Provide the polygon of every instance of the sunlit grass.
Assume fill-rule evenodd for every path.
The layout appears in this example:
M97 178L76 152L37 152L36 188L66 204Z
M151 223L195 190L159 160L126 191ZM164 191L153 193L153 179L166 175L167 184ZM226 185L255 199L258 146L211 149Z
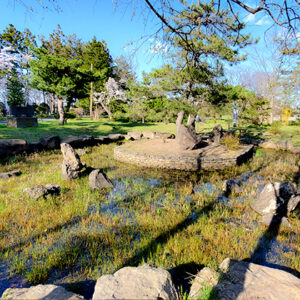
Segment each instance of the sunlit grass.
M44 152L24 157L11 158L6 164L1 166L2 170L19 169L23 172L20 177L0 181L0 190L7 192L0 194L0 258L8 264L11 276L20 275L31 283L52 282L73 282L77 280L96 279L103 274L112 273L125 265L138 265L144 262L157 266L162 266L168 269L190 263L212 267L216 270L224 258L229 257L236 259L246 259L250 257L266 227L259 222L261 218L248 206L257 191L257 185L251 183L239 194L233 194L227 202L217 201L224 180L236 178L246 171L253 171L252 177L263 176L258 183L263 183L269 180L280 181L295 181L295 174L298 170L299 158L291 154L273 151L260 150L260 154L244 165L217 172L203 172L193 173L140 168L118 162L113 159L113 149L115 145L104 145L88 149L80 159L89 166L103 169L113 181L118 190L111 191L93 192L89 189L88 176L71 182L61 180L61 169L62 156L60 151ZM282 229L277 239L281 243L287 243L292 251L280 254L286 266L300 271L300 222L295 213L289 219L292 228ZM48 184L58 184L63 188L60 196L34 201L22 193L23 188ZM204 189L199 192L193 192L194 187L211 182L214 190Z

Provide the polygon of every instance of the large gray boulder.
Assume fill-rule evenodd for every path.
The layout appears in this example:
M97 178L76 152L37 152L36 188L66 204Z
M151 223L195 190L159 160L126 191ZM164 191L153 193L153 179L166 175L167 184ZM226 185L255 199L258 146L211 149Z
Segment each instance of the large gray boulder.
M179 298L171 279L171 276L167 270L160 268L151 267L148 265L144 265L139 267L126 267L121 269L112 275L105 275L100 277L97 281L92 300L108 299L170 299L174 300Z
M39 198L44 197L51 195L59 195L61 190L61 187L58 185L52 184L48 184L44 186L36 186L31 188L27 188L23 189L23 192L32 199L34 200L38 200Z
M255 202L251 203L251 207L257 212L262 215L273 214L278 214L289 215L297 206L299 202L300 198L297 194L297 189L294 183L287 182L283 183L276 182L266 184L262 191L258 196Z
M176 141L179 146L181 150L191 150L195 149L201 144L202 140L202 139L195 131L195 130L193 126L184 126L183 123L184 112L180 111L177 118L176 123Z
M104 188L109 188L113 187L113 185L109 178L102 172L98 169L96 169L91 172L89 176L89 184L91 189L94 190L100 190Z
M44 285L40 285L29 287L31 288L9 288L5 290L3 294L1 299L13 300L17 299L24 300L83 300L84 298L77 294L67 291L63 287L50 284Z
M252 263L230 260L228 267L228 271L223 275L223 279L215 286L219 299L228 299L247 300L251 299L286 300L300 300L300 279L293 275L282 270L270 268Z
M21 175L21 171L19 170L12 170L14 171L4 172L0 172L0 179L7 179L11 177L21 176L19 175Z
M79 156L70 144L65 143L61 143L61 150L63 155L62 172L62 179L65 180L70 180L78 178L80 174L80 172L85 166L86 165L82 164Z

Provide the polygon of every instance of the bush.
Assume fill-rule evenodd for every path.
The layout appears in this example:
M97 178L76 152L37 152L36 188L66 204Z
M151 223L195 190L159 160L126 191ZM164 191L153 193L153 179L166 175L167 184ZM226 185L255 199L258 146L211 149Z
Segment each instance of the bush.
M228 134L221 140L221 144L222 144L229 150L237 150L239 148L240 142L238 137L232 134Z

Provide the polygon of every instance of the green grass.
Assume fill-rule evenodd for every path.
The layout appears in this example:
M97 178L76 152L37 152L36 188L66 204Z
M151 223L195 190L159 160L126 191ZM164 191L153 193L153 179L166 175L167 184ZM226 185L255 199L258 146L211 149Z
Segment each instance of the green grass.
M82 120L70 119L66 125L60 127L57 123L57 120L49 121L40 121L38 128L7 128L5 124L0 124L0 139L24 139L29 142L33 142L37 141L42 137L53 135L57 135L63 138L72 135L76 136L83 135L91 135L93 136L106 135L110 133L120 133L124 134L130 131L136 131L140 132L147 131L153 131L168 132L176 134L176 125L173 123L168 124L160 123L126 123L111 121L106 118L102 118L101 120L93 121L87 118L82 119ZM269 140L270 139L276 141L283 139L288 139L292 141L295 146L300 146L300 124L298 125L281 125L276 134L273 133L272 127L266 125L261 127L257 126L244 126L243 128L247 128L250 135L252 137ZM217 124L221 124L224 129L228 130L228 123L223 120L211 121L213 120L208 120L204 123L197 124L197 132L202 133L210 132Z
M57 125L57 120L49 121L40 121L38 128L7 128L5 124L0 124L0 139L24 139L29 142L37 141L42 137L54 135L58 135L62 138L72 135L76 136L83 135L89 135L93 136L106 135L110 133L121 133L125 134L129 131L136 131L140 132L147 131L156 131L176 133L176 128L175 124L153 123L141 124L143 123L124 123L107 120L105 117L98 121L92 121L87 118L80 120L72 119L68 120L67 124L63 126Z
M112 273L124 266L147 263L169 269L182 266L193 264L198 270L203 266L209 266L216 270L225 257L242 260L250 257L266 227L260 223L255 223L261 219L249 206L256 190L255 185L249 184L240 195L233 195L230 203L215 201L220 193L216 190L211 194L206 191L192 193L193 186L209 182L220 188L224 179L234 178L246 171L254 171L253 176L257 175L264 176L261 182L274 181L296 181L296 175L299 169L299 158L293 154L262 150L248 164L218 172L202 172L192 173L141 168L117 162L113 158L113 149L116 145L103 145L91 148L80 158L89 166L103 169L116 185L123 186L123 192L115 192L109 202L107 198L108 190L100 192L93 192L89 189L87 177L72 181L62 181L60 168L62 160L60 151L44 152L24 157L16 157L1 166L1 170L20 169L23 174L19 177L0 181L0 191L6 194L0 194L0 259L5 260L12 276L21 274L28 282L35 284L43 282L72 284L77 281L95 280L103 274ZM289 219L292 228L281 229L277 239L279 243L288 244L292 251L279 253L280 262L288 267L300 271L300 221L294 213ZM63 188L60 196L34 201L30 199L21 191L25 188L49 183L58 184ZM204 299L211 295L211 291L204 291ZM236 196L245 197L243 201L235 200ZM156 184L151 184L153 178L157 180Z

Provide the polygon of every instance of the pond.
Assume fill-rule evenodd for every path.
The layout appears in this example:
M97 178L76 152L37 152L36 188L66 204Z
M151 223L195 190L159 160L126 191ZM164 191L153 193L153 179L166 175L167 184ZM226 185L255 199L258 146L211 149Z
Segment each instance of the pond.
M217 270L220 263L227 257L242 260L246 260L254 257L253 252L267 229L260 221L261 217L254 212L249 206L267 181L296 181L295 176L298 171L299 158L287 153L270 151L260 151L260 155L255 156L246 164L220 171L183 172L151 169L132 166L113 160L113 149L115 145L104 145L88 149L80 159L89 166L102 169L112 181L114 185L113 189L93 192L89 189L87 177L70 182L62 181L60 175L61 155L59 151L36 154L23 158L17 158L1 166L5 171L18 168L24 174L20 177L0 182L0 190L6 190L5 194L0 194L0 255L1 261L0 294L9 286L23 286L41 283L61 284L74 291L90 297L92 293L86 292L86 286L92 286L101 275L114 272L124 266L147 263L152 265L165 267L170 270L178 287L189 288L190 273L195 274L205 265ZM263 256L255 258L262 264L280 266L300 272L299 236L300 222L296 212L289 217L291 228L281 228L277 236L268 236ZM23 188L46 183L59 184L63 188L60 196L34 201L27 198L22 192ZM230 195L223 195L224 180L239 180L241 188Z

